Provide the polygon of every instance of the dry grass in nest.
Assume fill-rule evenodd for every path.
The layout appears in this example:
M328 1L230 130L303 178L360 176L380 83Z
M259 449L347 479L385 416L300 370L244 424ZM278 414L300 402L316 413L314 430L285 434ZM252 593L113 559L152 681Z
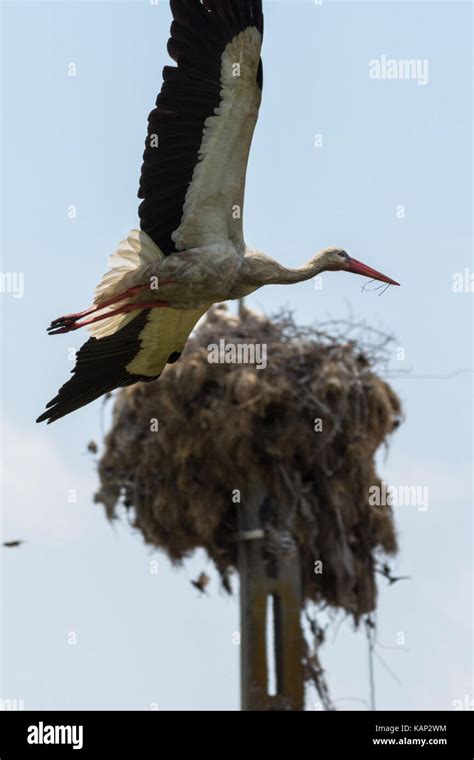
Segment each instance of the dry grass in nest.
M180 361L167 367L158 383L138 384L120 392L115 403L113 423L100 464L101 489L96 498L104 504L109 518L115 518L121 501L132 511L134 524L148 543L165 551L172 561L179 562L198 547L204 548L218 569L226 586L237 561L238 503L234 503L237 489L243 503L252 482L262 483L271 503L279 505L278 531L287 531L299 545L304 598L344 609L357 619L376 606L375 569L378 553L393 554L397 548L392 509L369 505L369 487L380 484L374 465L374 454L397 426L401 415L400 402L391 387L372 370L378 352L341 336L332 337L321 330L299 329L287 314L271 320L243 309L241 317L231 316L224 307L216 307L191 338ZM267 344L268 366L262 371L251 365L208 363L208 346L222 339L228 343ZM314 561L322 560L324 573L314 573ZM315 419L322 419L323 431L315 432ZM155 419L159 421L159 432L151 432ZM272 533L271 516L265 528Z

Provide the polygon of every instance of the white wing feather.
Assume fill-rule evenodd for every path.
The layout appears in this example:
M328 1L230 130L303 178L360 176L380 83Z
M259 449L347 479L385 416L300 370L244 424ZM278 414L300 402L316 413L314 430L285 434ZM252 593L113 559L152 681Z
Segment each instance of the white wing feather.
M245 183L249 152L261 101L261 91L256 78L261 53L262 35L254 26L238 34L222 54L221 79L222 86L220 107L206 120L199 158L185 200L181 224L172 236L178 250L201 247L228 240L232 241L243 255L245 251L242 223Z

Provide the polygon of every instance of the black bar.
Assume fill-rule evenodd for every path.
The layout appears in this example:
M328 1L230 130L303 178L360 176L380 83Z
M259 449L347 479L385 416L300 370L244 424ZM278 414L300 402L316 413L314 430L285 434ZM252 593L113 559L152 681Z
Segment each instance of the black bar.
M230 751L234 754L241 741L248 748L260 741L265 757L273 747L281 751L284 746L294 745L293 754L310 757L317 756L332 757L335 752L348 751L347 757L368 757L452 758L456 760L473 760L473 713L468 711L440 712L316 712L185 712L158 711L140 712L66 712L4 711L0 713L0 760L20 760L25 757L94 757L106 751L108 757L118 756L155 757L182 754L184 748L189 747L190 751L210 753L211 758L216 750L223 757ZM76 752L71 744L28 744L28 739L69 739L79 747ZM70 731L57 731L60 726L69 727Z

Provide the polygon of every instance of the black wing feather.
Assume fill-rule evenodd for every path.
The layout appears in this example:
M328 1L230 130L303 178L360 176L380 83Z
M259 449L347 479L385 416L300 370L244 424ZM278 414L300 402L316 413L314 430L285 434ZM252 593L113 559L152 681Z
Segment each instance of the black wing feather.
M141 227L154 241L166 256L176 251L172 236L181 223L185 198L197 162L206 119L213 114L220 104L221 82L221 59L226 46L241 32L250 27L255 27L263 34L262 0L188 0L170 0L173 20L168 48L169 53L178 67L165 66L163 73L164 83L156 102L156 108L150 113L138 196L143 199L139 209ZM262 86L262 66L260 61L257 77L258 85ZM158 136L158 147L153 147L154 136Z
M38 418L36 422L48 421L48 424L93 401L102 395L115 389L141 381L155 380L157 377L145 377L128 373L125 368L135 357L140 348L140 334L146 325L150 311L144 310L122 329L113 335L98 339L90 338L78 352L72 378L61 387L57 395L47 404L46 411Z

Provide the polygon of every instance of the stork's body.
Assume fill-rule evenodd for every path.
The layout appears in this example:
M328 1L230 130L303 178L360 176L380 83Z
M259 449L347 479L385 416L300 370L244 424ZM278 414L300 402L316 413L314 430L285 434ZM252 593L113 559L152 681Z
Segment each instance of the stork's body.
M72 377L61 389L38 420L51 422L118 387L157 379L168 362L177 360L194 325L213 303L240 298L267 284L290 284L306 280L323 271L343 269L394 284L398 283L353 259L340 248L324 249L301 267L290 270L264 254L246 247L242 224L246 172L251 142L259 111L263 78L260 54L263 34L262 0L170 0L174 19L168 49L177 66L164 68L164 83L155 108L150 115L140 183L140 230L132 230L110 259L110 269L97 287L92 308L54 320L49 330L53 334L67 332L86 326L92 336L79 351Z

